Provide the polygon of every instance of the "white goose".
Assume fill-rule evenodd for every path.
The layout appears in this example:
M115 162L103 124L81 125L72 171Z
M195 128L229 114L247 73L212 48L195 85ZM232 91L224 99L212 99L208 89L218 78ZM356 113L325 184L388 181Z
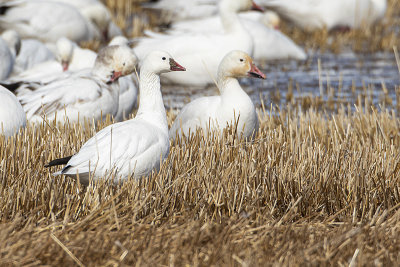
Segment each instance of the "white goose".
M0 39L0 57L1 61L0 66L0 81L5 79L11 75L15 62L15 59L17 54L19 50L19 45L20 43L18 42L19 38L16 34L16 33L17 32L9 30L11 31L6 31L1 34Z
M132 73L132 74L120 78L118 82L119 84L119 106L117 114L115 117L115 121L121 121L129 117L129 115L132 111L135 106L136 108L137 102L138 90L136 85L138 82L136 77L137 73ZM122 45L127 46L129 45L129 41L126 37L122 36L116 36L110 41L109 45Z
M24 128L26 125L26 116L24 111L22 108L20 103L16 97L8 90L0 85L0 135L2 134L8 137L14 135L20 128Z
M305 29L311 30L325 27L328 29L332 29L336 27L342 27L359 28L364 25L368 26L383 18L385 14L387 6L387 0L299 0L260 0L261 4L267 7L275 10L282 16L292 21L297 25Z
M33 67L38 64L55 59L55 53L45 44L38 40L34 39L25 39L21 41L21 48L16 59L12 75L15 75Z
M254 41L254 46L253 57L256 61L265 60L289 59L304 60L308 57L307 56L302 48L297 45L288 37L279 31L275 30L275 28L279 27L279 17L269 11L266 15L258 12L240 15L241 21L252 37ZM193 21L184 21L172 24L170 31L175 33L180 32L189 32L222 34L224 30L221 21L217 16ZM262 15L258 16L253 13L258 13ZM266 21L268 25L264 25Z
M47 42L56 42L61 36L77 42L91 40L96 37L92 26L84 16L74 7L68 4L50 1L44 1L18 0L0 4L0 7L3 12L0 17L0 28L5 29L12 29L18 32L22 38L35 38Z
M95 62L97 55L96 53L88 49L82 49L75 43L63 37L56 42L55 48L49 45L51 49L56 51L56 59L43 62L34 66L31 68L13 76L8 79L8 83L39 83L39 85L46 84L60 78L69 76L71 74L63 75L61 74L68 70L72 72L80 71L81 69L92 68Z
M88 185L90 173L95 180L111 173L115 174L116 179L124 180L132 176L138 179L149 174L154 170L158 170L163 160L167 157L169 150L168 125L160 87L160 81L159 74L171 71L184 71L185 69L174 61L168 53L159 51L155 51L148 55L143 62L140 73L140 105L136 117L130 120L110 125L99 132L85 143L82 147L79 152L71 157L55 160L49 163L48 167L57 165L66 164L65 168L54 174L58 175L64 174L71 177L76 177L79 172L79 182Z
M100 51L92 69L86 69L62 79L59 79L35 90L29 92L23 91L17 95L27 115L28 120L35 122L42 122L45 115L47 120L55 120L63 122L68 118L70 122L76 122L85 118L97 120L104 119L107 114L116 115L118 110L119 88L117 81L119 77L131 74L134 70L137 60L132 50L124 46L107 46ZM25 86L29 87L29 83Z
M170 139L174 139L178 136L180 137L184 135L188 137L190 133L195 133L197 128L201 128L205 134L211 130L216 130L220 132L229 124L233 125L237 122L238 135L247 138L251 137L258 129L258 120L255 107L251 99L243 90L238 82L237 78L246 76L265 79L266 77L253 63L249 55L241 51L230 51L223 59L219 67L217 83L220 92L220 96L203 97L196 99L183 107L181 111L177 116L169 132Z
M175 73L169 73L164 76L162 81L165 82L189 85L203 86L213 83L218 70L218 66L224 55L231 50L241 50L251 54L253 53L253 40L251 36L243 26L237 14L240 11L245 11L251 8L260 8L251 0L221 0L219 8L221 17L225 32L224 34L205 34L201 33L169 35L151 33L152 38L142 38L134 49L140 60L146 54L150 51L165 48L180 62L188 69L182 76Z

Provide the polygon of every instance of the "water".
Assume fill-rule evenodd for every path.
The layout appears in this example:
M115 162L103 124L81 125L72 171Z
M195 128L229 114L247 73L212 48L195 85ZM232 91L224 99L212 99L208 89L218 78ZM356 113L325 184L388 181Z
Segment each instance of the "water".
M345 101L351 104L355 103L359 94L369 96L373 104L380 104L383 94L382 83L387 89L387 97L391 99L391 106L396 106L396 96L395 87L400 85L400 76L394 53L382 52L367 54L358 54L348 50L339 54L334 54L329 52L309 54L308 60L303 62L295 61L277 61L266 64L257 64L267 76L267 80L251 79L245 78L241 80L242 86L251 97L256 105L259 106L261 97L266 105L275 104L281 105L285 103L290 81L293 85L293 98L297 100L309 96L320 96L324 100ZM204 89L190 89L186 87L172 86L163 86L164 100L168 108L180 108L189 101L202 96L213 95L219 93L214 85ZM320 85L320 76L322 83L322 91ZM318 60L321 66L319 72Z

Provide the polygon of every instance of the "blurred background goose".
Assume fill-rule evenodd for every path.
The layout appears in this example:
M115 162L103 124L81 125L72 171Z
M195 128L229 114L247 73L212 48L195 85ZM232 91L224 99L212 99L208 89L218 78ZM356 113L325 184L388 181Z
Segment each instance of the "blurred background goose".
M114 116L118 113L119 87L117 81L120 77L131 74L134 70L137 63L137 59L132 50L124 46L107 46L100 51L96 59L95 66L91 69L86 69L71 75L67 77L56 80L43 86L36 84L23 84L23 87L36 86L36 90L21 90L16 93L27 115L28 120L35 122L42 122L44 117L48 120L55 120L65 122L67 118L71 122L76 122L85 118L92 119L95 121L106 118L107 114Z
M208 34L202 33L164 34L148 33L149 37L139 39L137 44L134 49L140 60L151 51L160 49L164 49L174 55L177 60L187 67L187 71L181 75L174 73L169 73L164 76L162 81L168 83L199 86L205 86L214 82L217 72L219 64L225 54L232 50L241 50L246 52L251 55L253 52L253 38L243 26L238 16L237 12L260 8L251 0L221 0L219 7L219 11L225 33L212 33Z
M260 0L260 4L264 6L272 9L279 13L282 17L286 18L298 26L304 29L311 30L323 28L325 27L329 30L338 27L359 28L362 26L369 26L373 24L384 17L387 6L387 0L299 0Z

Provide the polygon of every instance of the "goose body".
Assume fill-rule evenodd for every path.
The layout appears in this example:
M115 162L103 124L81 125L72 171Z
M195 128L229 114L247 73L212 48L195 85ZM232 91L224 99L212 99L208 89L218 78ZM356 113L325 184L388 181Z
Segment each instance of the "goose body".
M53 52L48 46L41 42L35 39L25 39L21 41L21 48L16 59L13 74L17 74L31 68L40 63L52 60L54 60L56 56Z
M130 49L122 46L109 46L104 48L100 51L93 68L80 71L67 77L56 80L34 90L30 91L24 90L17 94L18 98L22 104L28 119L33 122L41 122L44 116L49 120L57 119L57 121L65 122L67 118L71 122L76 122L85 118L97 120L104 119L107 114L115 116L118 110L119 88L117 81L119 77L131 74L134 70L135 65L137 61L136 57ZM29 88L29 84L24 85Z
M66 160L66 167L54 175L59 175L64 174L71 177L76 177L78 172L80 181L84 184L88 184L90 173L94 179L102 178L111 173L118 179L125 180L132 176L138 179L149 174L154 170L158 170L163 160L168 156L169 148L168 127L165 110L160 89L160 83L159 74L175 70L184 70L184 68L177 64L167 52L155 51L150 54L145 58L141 67L140 76L140 104L138 112L135 118L122 122L110 125L99 132L85 143L81 148L79 152ZM50 162L48 166L58 165L61 160Z
M198 128L202 129L205 134L213 130L220 132L228 125L233 125L237 122L238 135L248 139L258 130L258 120L255 107L249 96L243 90L238 82L237 77L247 76L261 78L265 79L265 75L254 65L249 55L241 51L232 51L226 55L219 66L217 83L220 93L218 96L202 97L195 100L184 106L176 118L169 132L170 139L174 139L179 136L188 136Z
M24 128L26 125L26 116L24 111L15 95L5 88L0 85L0 135L4 135L7 137L14 135L20 128Z
M5 40L0 36L0 56L1 60L0 67L0 80L3 80L7 78L12 72L14 66L15 60L15 56L14 56Z
M332 29L336 27L342 27L359 28L364 25L368 26L371 25L384 17L387 6L387 0L322 0L261 0L260 4L273 9L276 11L282 16L290 20L302 28L311 30L325 27L328 29Z
M91 40L95 37L93 29L84 16L74 7L68 4L50 1L38 0L39 1L25 0L18 0L0 4L0 8L5 12L0 16L0 28L5 29L11 29L17 31L22 38L32 38L41 40L47 42L56 42L61 36L77 42Z
M150 51L164 48L169 52L175 56L176 60L186 66L187 71L181 75L172 72L164 75L162 81L168 83L199 86L203 86L213 83L216 77L219 64L225 54L232 50L242 50L249 54L253 54L253 40L251 36L243 26L237 15L239 11L249 10L252 7L258 7L250 0L222 0L219 7L221 19L224 26L224 34L207 33L183 33L166 35L162 34L150 33L151 37L141 39L134 50L140 59Z
M55 50L55 58L35 65L33 67L12 76L8 81L10 83L38 83L38 86L49 83L58 79L69 76L72 72L76 72L85 69L93 67L97 56L96 53L88 49L82 49L75 43L65 38L60 38L56 43L55 48L49 45L52 50ZM68 74L61 75L68 70L70 71ZM33 89L31 84L31 89Z
M207 17L214 15L218 13L217 0L162 0L154 3L147 3L143 5L146 8L161 10L167 14L165 20L168 22L196 19Z
M254 13L251 13L240 16L241 21L251 36L254 42L253 58L257 61L262 60L290 59L303 60L307 57L303 49L297 45L289 38L279 31L274 29L279 26L278 18L272 15L270 19L263 16L258 16ZM217 16L193 21L184 21L176 23L171 26L171 31L176 32L186 32L207 33L223 34L223 27L220 19Z

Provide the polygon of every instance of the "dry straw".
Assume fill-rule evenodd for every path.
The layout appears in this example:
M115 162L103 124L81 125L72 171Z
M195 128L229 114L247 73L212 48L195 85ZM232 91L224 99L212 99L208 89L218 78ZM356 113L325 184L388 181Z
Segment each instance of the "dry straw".
M400 122L394 110L384 108L385 102L379 107L371 106L368 97L360 95L356 106L340 102L333 104L334 113L323 112L332 108L332 104L315 97L299 100L288 97L282 108L262 106L259 111L260 129L254 141L250 143L236 138L234 126L226 131L222 138L212 135L205 137L199 132L189 139L184 139L172 145L170 154L158 173L140 181L131 180L115 186L104 180L94 183L86 188L69 178L53 176L43 165L52 159L70 155L78 151L84 142L100 129L111 123L110 119L96 125L90 123L57 125L53 123L28 128L13 139L0 139L0 266L14 265L91 266L161 266L209 266L322 265L359 266L364 265L393 266L399 264L400 206ZM124 10L119 1L106 1L115 10ZM175 115L170 110L168 116L170 125Z

